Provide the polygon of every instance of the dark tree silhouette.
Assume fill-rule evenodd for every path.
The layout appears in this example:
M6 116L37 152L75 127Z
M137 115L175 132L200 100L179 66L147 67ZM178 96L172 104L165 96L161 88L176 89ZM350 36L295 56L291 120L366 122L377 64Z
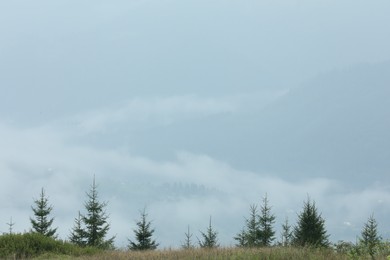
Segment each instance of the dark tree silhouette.
M154 240L152 238L153 234L155 230L151 228L151 222L147 220L147 216L146 209L144 209L141 213L140 211L141 216L141 220L137 222L137 229L133 230L135 234L135 237L136 241L129 240L129 244L128 248L131 250L153 250L157 248L159 244Z
M76 220L75 221L74 226L69 237L70 242L75 244L79 246L86 246L87 242L86 241L86 234L84 229L83 226L82 217L79 211L78 217L74 219Z
M282 225L282 231L281 235L282 239L281 241L281 245L286 247L291 245L291 243L293 236L293 232L291 230L291 224L290 226L287 216L285 220L285 221Z
M34 218L30 218L30 221L32 225L32 231L41 234L48 237L53 237L53 238L57 237L55 235L57 228L52 229L51 227L53 223L54 219L55 218L49 218L49 216L53 208L48 203L48 198L46 197L44 189L42 187L39 199L35 200L34 201L35 207L33 206L31 207L33 211L34 215Z
M214 230L211 223L211 216L209 222L209 226L206 231L207 232L202 232L201 230L201 234L203 239L201 240L198 239L199 245L202 248L214 248L219 247L218 241L217 238L217 231Z
M263 198L260 214L259 213L256 205L250 205L250 214L249 218L245 220L245 226L240 233L236 235L234 239L238 241L238 246L243 247L253 247L270 246L272 242L275 238L275 232L273 227L275 220L275 216L271 212L271 208L268 204L268 200L267 195Z
M377 223L373 215L371 215L368 220L364 225L363 229L361 233L361 237L360 242L365 246L368 251L369 255L373 258L375 254L375 250L376 246L380 243L381 239L381 238L378 234L377 227Z
M191 233L190 232L190 226L188 226L187 232L185 234L185 239L181 246L184 249L193 249L195 247L192 242L192 238L193 234Z
M90 190L87 194L88 199L85 204L85 207L87 211L86 215L81 215L81 219L84 225L85 225L84 232L79 234L83 234L85 241L87 246L89 246L106 249L113 248L113 244L115 236L107 240L105 238L109 230L110 226L108 222L107 223L108 217L104 209L107 205L107 202L99 202L98 197L97 186L95 182L95 176L94 178Z
M274 225L276 217L271 213L271 208L268 204L268 199L266 194L263 199L263 203L261 207L261 213L259 217L260 239L260 245L263 246L270 246L273 241L274 241L275 237L275 233L273 225Z
M246 224L242 231L234 238L238 241L238 246L243 247L256 247L260 246L261 242L260 240L261 232L258 218L259 218L257 206L253 204L254 205L250 205L250 214L249 218L245 220Z
M304 202L303 210L298 216L298 221L297 225L294 229L293 234L293 244L299 246L329 247L328 236L325 227L325 221L318 212L314 202L311 202L309 197L306 202Z

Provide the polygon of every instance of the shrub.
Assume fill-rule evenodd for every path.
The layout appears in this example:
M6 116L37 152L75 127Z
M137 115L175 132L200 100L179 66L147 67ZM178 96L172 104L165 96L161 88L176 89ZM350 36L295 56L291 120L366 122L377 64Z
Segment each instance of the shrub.
M54 239L43 235L38 233L26 233L22 234L5 234L0 236L0 258L29 258L36 257L43 254L47 253L51 253L68 255L73 256L88 255L97 253L99 249L93 248L82 248L64 241Z

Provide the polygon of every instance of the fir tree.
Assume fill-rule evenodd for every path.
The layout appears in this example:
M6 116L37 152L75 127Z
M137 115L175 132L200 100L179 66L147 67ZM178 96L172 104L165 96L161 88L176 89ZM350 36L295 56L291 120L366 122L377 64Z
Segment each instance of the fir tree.
M10 221L9 223L5 223L9 226L9 234L12 235L13 233L13 227L15 224L12 219L12 218L11 216Z
M247 234L245 228L243 228L240 233L237 234L234 238L234 239L238 241L238 245L237 243L236 246L241 247L247 247Z
M303 210L298 216L298 223L293 232L293 244L299 246L329 247L328 237L325 227L325 221L318 212L314 202L311 202L309 198L304 204Z
M273 228L273 225L275 221L275 216L271 212L271 208L268 204L268 200L267 195L263 198L263 203L261 207L260 215L256 205L250 205L250 214L249 218L245 220L246 224L242 231L238 234L237 234L235 238L238 242L238 246L243 247L251 247L270 246L272 242L275 238L275 232Z
M377 223L373 215L371 215L368 220L365 224L362 231L361 236L360 242L365 246L368 251L368 252L373 259L374 256L376 247L377 247L381 240L381 238L378 234L377 229Z
M155 250L158 246L159 245L156 241L152 239L153 234L155 230L151 227L151 222L147 220L147 216L146 209L144 209L141 213L140 211L141 216L141 220L137 222L137 225L138 229L133 230L135 234L135 237L136 241L129 240L129 244L128 248L131 250Z
M79 211L77 219L76 217L75 219L75 223L73 228L69 237L70 242L75 244L79 246L85 246L86 244L86 234L84 228L83 229L82 224L83 226L82 217Z
M189 249L193 249L194 247L193 242L192 244L192 239L191 239L193 235L194 234L190 233L190 227L188 226L187 232L185 234L185 238L184 242L183 242L181 247L184 249L188 250Z
M261 232L259 223L258 218L259 217L257 207L256 205L251 205L250 208L250 218L246 220L246 246L249 247L256 247L260 245L260 238Z
M263 198L263 203L261 207L261 213L259 217L260 240L260 245L263 246L270 246L273 241L275 238L275 232L273 226L275 222L275 217L271 212L271 208L268 204L268 200L267 195Z
M250 205L250 215L249 219L245 219L246 225L243 229L235 238L239 243L238 245L242 247L255 247L260 246L261 241L260 240L261 232L258 218L259 218L257 206L253 204L254 205Z
M52 229L51 227L53 223L54 219L55 218L49 218L49 216L52 210L52 206L48 205L48 199L45 194L44 190L42 187L40 195L40 199L34 200L35 206L36 207L31 207L34 213L34 218L30 217L30 221L32 225L32 231L41 234L48 237L53 237L53 238L57 237L55 235L57 228Z
M108 248L112 248L115 237L105 240L105 238L109 230L110 226L108 222L107 223L108 217L104 209L107 205L107 201L102 203L98 201L98 197L97 186L95 182L95 177L94 177L92 186L87 194L88 201L84 204L87 211L86 215L81 215L81 219L85 227L84 232L84 236L87 246L89 246L106 249Z
M291 226L288 221L288 218L286 217L285 221L282 225L282 230L281 237L282 237L281 241L281 245L285 247L291 245L291 241L293 237L293 232L291 230Z
M202 241L198 239L199 245L202 248L214 248L219 247L219 246L217 238L217 231L214 230L211 223L211 218L210 216L209 226L206 232L201 232L203 239Z

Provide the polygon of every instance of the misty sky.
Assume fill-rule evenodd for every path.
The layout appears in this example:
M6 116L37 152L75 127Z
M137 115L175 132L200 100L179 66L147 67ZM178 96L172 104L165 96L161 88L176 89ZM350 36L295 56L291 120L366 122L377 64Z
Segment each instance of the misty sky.
M189 225L196 238L207 226L211 215L222 245L235 245L233 238L241 229L251 204L260 202L266 193L277 219L276 227L279 240L280 226L287 216L293 225L303 202L309 196L315 201L324 218L332 241L355 240L367 218L373 213L384 238L390 238L389 216L390 212L390 103L390 2L385 0L364 1L360 0L252 0L245 1L221 0L196 0L40 1L0 1L0 175L0 232L6 232L10 217L14 219L16 232L28 231L30 227L31 205L43 186L53 207L60 238L66 239L79 210L83 211L83 201L95 174L101 199L108 202L112 235L117 235L116 246L125 247L141 211L146 206L156 231L156 237L162 248L179 246Z

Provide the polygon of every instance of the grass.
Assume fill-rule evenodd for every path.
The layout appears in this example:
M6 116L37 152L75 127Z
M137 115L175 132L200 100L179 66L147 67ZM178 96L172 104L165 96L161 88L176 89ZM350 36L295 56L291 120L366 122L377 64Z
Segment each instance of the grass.
M106 251L99 254L87 256L83 256L76 258L81 260L96 259L132 259L136 260L163 259L238 259L301 259L319 259L333 260L352 259L345 255L336 253L332 250L328 249L291 248L272 247L274 248L261 248L255 249L233 248L207 249L177 250L172 250L140 251ZM38 259L70 259L65 256L62 258L54 258L51 254L46 257L42 256Z
M23 234L5 234L0 236L0 259L65 259L63 260L72 259L86 260L95 259L132 259L136 260L170 259L234 259L311 259L320 260L367 259L371 259L363 246L359 245L341 244L344 246L336 249L287 247L247 248L228 248L206 249L176 250L171 249L150 251L140 251L102 250L90 247L80 247L67 242L50 238L34 233L27 233ZM379 243L375 251L375 259L381 259L390 260L390 242Z
M50 254L54 257L55 256L71 256L75 257L79 256L94 255L102 251L95 248L89 247L82 248L65 241L58 240L35 233L26 233L22 234L4 234L0 236L0 259L21 259L32 258Z

